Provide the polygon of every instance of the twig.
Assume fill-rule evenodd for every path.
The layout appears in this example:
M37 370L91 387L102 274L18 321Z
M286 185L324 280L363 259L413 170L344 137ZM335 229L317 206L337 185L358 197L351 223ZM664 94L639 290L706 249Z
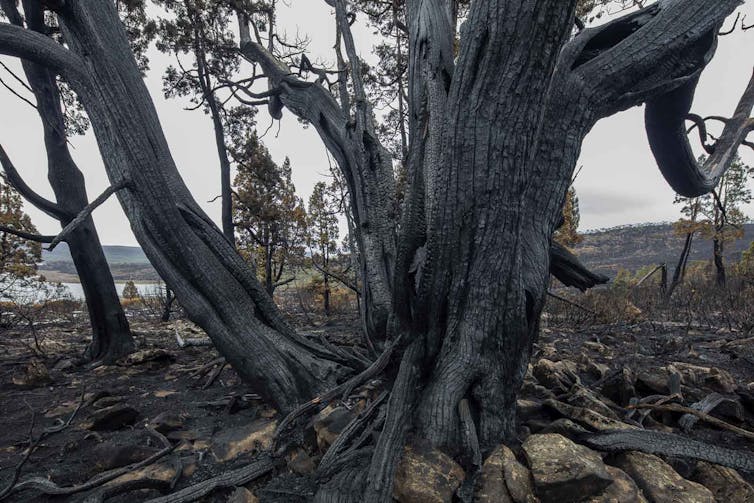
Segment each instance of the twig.
M206 382L201 389L205 390L205 389L209 388L222 372L227 364L227 361L224 361L218 365L212 372Z
M48 479L40 477L33 477L24 481L13 487L11 492L18 492L23 490L34 489L49 495L69 495L89 490L115 479L123 475L146 466L150 465L175 449L178 444L172 445L161 435L154 430L148 427L149 432L155 435L160 439L161 443L167 442L167 446L151 456L139 462L120 468L107 471L100 474L79 485L63 487L59 486Z
M84 398L85 388L82 388L81 398L78 405L69 417L65 422L60 421L58 425L45 428L36 440L33 439L33 432L36 415L34 410L29 404L25 402L32 414L30 422L29 435L29 446L26 453L22 459L16 466L12 477L5 489L0 492L0 500L4 499L12 493L18 490L18 487L23 484L15 485L20 475L21 469L44 438L52 434L60 432L69 426L84 404Z
M595 312L575 302L571 301L552 292L548 290L547 295L563 302L577 308L582 310L588 313L596 316Z
M704 421L723 429L733 432L750 440L754 440L754 433L738 427L700 411L692 408L676 404L664 404L660 405L650 404L637 404L627 406L627 408L642 409L650 409L658 411L671 412L675 412L693 415Z

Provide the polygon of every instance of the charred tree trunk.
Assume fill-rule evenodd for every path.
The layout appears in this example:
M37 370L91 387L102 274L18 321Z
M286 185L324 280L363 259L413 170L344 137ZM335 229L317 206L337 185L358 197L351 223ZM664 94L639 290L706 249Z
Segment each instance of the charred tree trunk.
M166 286L165 291L165 298L162 315L161 316L161 322L169 322L172 311L172 306L175 300L175 296L173 294L172 290Z
M680 283L682 283L685 277L686 268L693 241L694 232L688 232L686 235L681 253L678 262L675 267L672 279L670 284L666 291L666 299L668 300L671 298L674 291Z
M86 352L87 359L104 361L110 363L134 350L134 342L92 219L88 218L74 230L66 240L84 293L92 329L92 341ZM55 195L59 211L52 215L65 227L88 203L83 175L73 160L68 149L60 97L55 74L44 67L24 60L23 67L28 83L36 98L38 113L42 123L48 162L48 179ZM41 7L27 0L24 4L28 29L42 33L45 29ZM22 22L15 6L4 0L1 5L11 21L20 26Z
M723 254L724 244L721 238L717 234L713 239L713 254L715 269L715 273L716 285L719 287L725 287L726 283L726 274Z
M457 406L464 401L483 454L515 434L515 401L537 332L549 277L551 243L583 138L599 119L654 98L649 135L655 132L658 117L675 124L667 102L684 112L685 101L671 92L695 80L713 52L720 21L738 5L737 0L667 0L595 29L586 29L569 42L576 0L481 0L472 2L462 35L458 58L454 58L450 7L445 0L408 1L411 60L409 185L400 238L396 242L394 217L390 213L393 186L389 154L378 144L360 76L344 0L327 0L334 6L351 68L355 98L353 114L343 110L322 85L302 81L250 37L248 26L241 22L242 52L261 65L284 105L316 127L344 174L350 188L369 329L390 341L387 350L362 377L384 370L392 388L380 415L385 419L375 445L349 450L351 456L319 468L320 501L386 502L391 496L393 474L409 432L462 459L470 448L464 440ZM233 367L279 410L288 411L313 397L310 407L323 406L351 385L320 394L360 367L358 361L329 351L299 336L285 323L267 295L230 244L194 202L178 174L112 4L88 0L68 0L56 10L70 51L44 37L0 25L0 51L40 61L63 72L84 100L113 184L128 180L130 189L117 192L140 244L194 321L203 327Z

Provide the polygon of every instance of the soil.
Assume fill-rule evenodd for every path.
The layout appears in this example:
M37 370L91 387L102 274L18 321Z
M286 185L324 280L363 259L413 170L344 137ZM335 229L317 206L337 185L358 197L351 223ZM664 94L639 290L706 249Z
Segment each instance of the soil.
M85 326L47 327L38 330L45 355L36 354L31 334L25 330L9 330L0 334L0 492L6 487L29 444L29 433L33 417L35 438L43 428L67 421L81 404L69 427L45 437L21 469L19 480L38 475L63 486L81 483L103 470L103 465L118 465L113 458L119 447L128 447L137 462L161 447L145 427L163 412L179 418L181 424L170 440L180 443L180 435L190 439L194 447L179 455L195 467L176 480L176 490L245 464L254 453L220 464L209 452L210 442L221 432L273 417L275 413L260 400L253 385L244 385L228 366L207 386L214 366L198 370L219 358L212 346L178 347L175 334L179 331L184 339L205 337L192 324L181 320L165 323L131 320L139 350L165 350L152 355L160 357L140 363L128 363L90 368L77 361L87 346L88 334ZM680 324L643 322L634 324L593 326L576 330L551 326L543 329L532 359L532 364L543 358L603 365L611 371L628 367L635 372L649 371L677 362L721 369L733 376L745 414L735 425L754 430L754 410L746 398L754 388L754 343L745 340L750 336L728 329L692 328ZM138 415L135 421L113 431L94 431L86 427L95 411L105 403L134 408ZM353 344L357 319L339 318L317 329L302 328L313 337L325 335L335 344ZM733 433L711 428L699 421L689 436L736 449L752 449L752 443ZM9 496L8 501L80 501L86 494L54 498L27 491ZM146 489L113 497L107 501L141 501L161 495L155 489ZM220 490L200 501L226 501L232 490ZM703 398L709 390L684 387L685 391Z

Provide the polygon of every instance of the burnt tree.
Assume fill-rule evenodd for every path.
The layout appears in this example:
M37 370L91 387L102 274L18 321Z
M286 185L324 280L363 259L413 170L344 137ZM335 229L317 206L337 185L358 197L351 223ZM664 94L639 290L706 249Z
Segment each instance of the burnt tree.
M381 432L374 444L352 446L348 434L339 440L339 449L320 463L318 501L387 501L391 495L393 474L409 432L462 460L478 448L483 454L514 436L516 400L537 331L551 267L551 243L583 139L599 119L647 102L647 130L661 169L675 190L690 195L710 191L753 126L731 119L708 163L712 170L702 170L691 156L683 122L700 73L714 53L718 28L740 1L666 0L572 37L576 0L475 0L460 33L458 55L454 54L455 27L449 1L439 0L408 1L409 73L409 116L408 183L401 225L397 227L392 209L393 187L391 159L375 136L372 112L365 97L345 0L325 0L334 8L354 94L337 99L320 83L303 80L250 35L247 12L239 12L242 54L262 67L279 104L313 125L338 163L348 185L361 260L365 324L370 332L386 341L384 353L371 364L358 355L319 346L293 331L223 234L199 208L181 180L113 5L93 0L67 0L51 6L61 26L67 49L42 35L0 23L0 52L31 60L61 73L79 95L91 120L112 184L129 186L117 193L141 246L193 320L203 327L230 364L282 413L291 413L280 426L296 425L296 415L322 407L364 380L383 375L389 398L374 404L373 414L347 430L358 435L366 420ZM470 407L462 428L458 405L463 402Z
M69 152L60 94L55 73L43 66L31 61L23 61L23 70L29 86L36 99L36 109L41 120L48 163L48 179L55 195L56 202L49 201L34 192L26 185L6 154L0 146L0 162L5 170L8 181L32 204L58 221L64 229L88 203L84 177ZM70 233L66 239L84 294L92 329L92 341L87 349L86 358L95 361L111 362L133 351L134 344L126 317L122 307L92 219L88 217ZM41 6L32 2L24 2L25 20L20 15L13 1L1 0L0 5L11 23L21 27L25 23L29 29L41 33L48 31Z

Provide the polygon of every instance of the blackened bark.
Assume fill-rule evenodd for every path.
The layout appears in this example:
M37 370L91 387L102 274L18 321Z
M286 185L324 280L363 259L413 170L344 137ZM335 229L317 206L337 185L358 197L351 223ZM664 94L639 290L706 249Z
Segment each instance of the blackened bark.
M69 1L57 12L64 37L70 49L65 49L46 37L6 25L0 25L0 50L41 62L61 71L81 98L96 134L110 180L115 186L128 179L130 188L119 191L117 195L131 223L135 236L157 270L176 295L189 316L209 334L218 349L245 380L256 385L258 392L280 411L290 410L330 386L363 363L331 352L295 333L283 319L276 307L234 248L194 201L180 177L169 151L154 108L130 49L125 32L111 3L92 0Z
M134 350L134 344L126 317L122 307L92 219L88 217L66 240L84 293L92 330L92 341L85 353L88 359L110 363ZM30 87L35 95L38 113L41 119L48 162L48 178L56 198L57 206L64 212L57 216L63 229L88 203L83 175L73 160L68 149L60 97L54 72L34 63L24 60L23 68ZM43 32L44 26L41 8L38 3L26 0L24 4L27 24L32 31ZM21 22L14 5L3 0L2 6L11 21Z
M724 287L726 284L726 274L723 254L724 244L721 238L716 235L713 239L713 258L716 274L715 272L716 283L718 287Z
M666 299L670 299L674 291L680 283L684 280L687 264L691 249L694 233L692 232L688 232L684 240L684 244L678 261L674 270L673 276L670 284L666 291Z
M714 50L714 36L722 19L738 4L737 0L668 0L600 28L584 30L569 43L575 0L480 0L472 3L456 61L443 51L449 33L436 28L451 23L446 1L411 0L410 48L428 47L424 62L414 61L412 79L425 79L410 92L412 110L434 100L429 113L414 119L429 127L411 128L409 199L415 203L401 227L403 245L397 256L389 205L391 185L378 173L390 168L372 132L368 106L357 96L353 120L320 85L299 81L265 49L242 36L242 52L260 63L285 105L315 126L343 170L351 190L357 237L366 265L362 277L366 292L388 291L385 322L396 336L383 363L392 386L379 439L363 451L372 460L341 467L344 473L362 472L349 480L367 484L364 501L381 503L390 499L393 473L409 430L462 459L463 438L457 404L466 399L484 453L515 434L515 401L536 335L549 277L551 240L583 138L599 119L676 89L697 76ZM342 374L338 357L296 335L281 319L279 313L230 245L191 199L173 164L151 102L128 48L112 5L91 0L68 0L58 13L71 54L0 25L0 50L43 60L67 72L88 109L113 184L127 178L133 188L117 193L143 248L189 312L245 380L257 384L262 395L284 412L333 384ZM328 0L336 9L352 71L359 64L346 28L344 0ZM336 474L323 501L339 501ZM440 149L435 152L413 150L415 142ZM391 302L403 294L407 303Z
M165 297L162 315L161 316L161 322L169 322L172 311L172 306L175 300L172 290L166 286L165 291Z

